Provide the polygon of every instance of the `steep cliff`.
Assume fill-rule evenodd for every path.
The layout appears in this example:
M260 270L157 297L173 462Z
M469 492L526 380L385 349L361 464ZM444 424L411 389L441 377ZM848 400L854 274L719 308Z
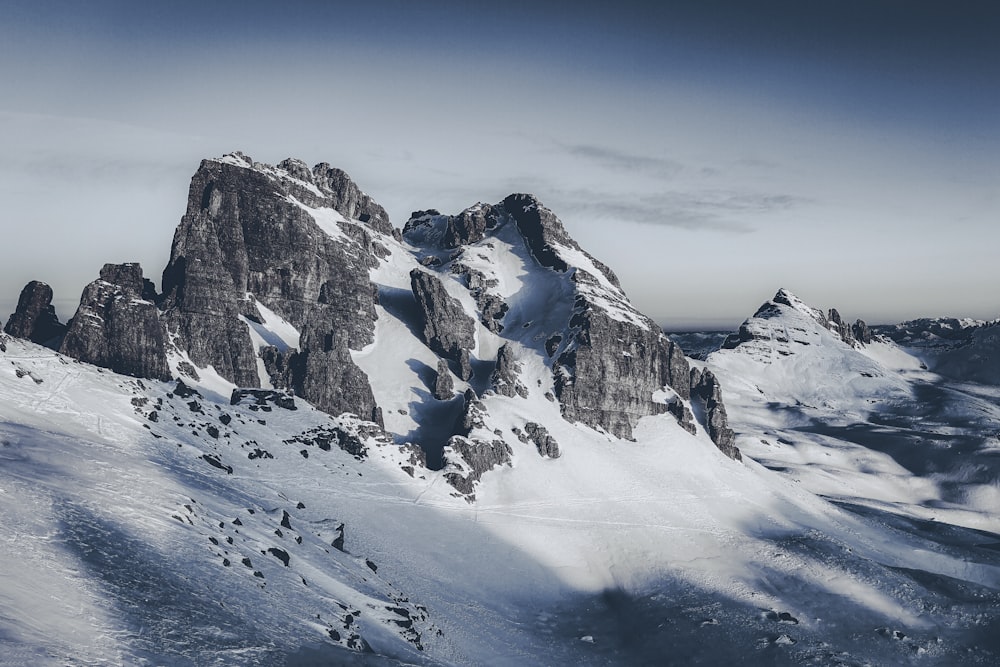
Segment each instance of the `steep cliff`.
M107 264L102 268L99 279L89 284L83 291L79 308L71 321L60 348L62 354L127 375L165 380L170 378L166 355L165 339L155 302L155 291L151 282L144 278L141 267L134 263L124 264Z
M164 320L175 341L197 367L211 366L222 376L240 386L254 387L273 383L284 386L331 413L351 412L370 419L377 409L365 374L353 363L350 352L371 343L374 319L374 297L367 273L381 251L373 239L373 233L392 233L386 213L341 172L322 163L310 171L301 161L287 160L274 167L254 162L239 153L216 160L204 160L191 182L186 213L175 233L170 260L163 274ZM271 350L273 378L260 371L257 361L259 342L254 340L255 325L263 325L266 313L274 313L299 332L298 349Z
M7 334L52 347L57 349L66 331L66 325L60 323L52 305L53 292L48 284L38 281L30 281L21 291L15 312L11 316L3 330Z

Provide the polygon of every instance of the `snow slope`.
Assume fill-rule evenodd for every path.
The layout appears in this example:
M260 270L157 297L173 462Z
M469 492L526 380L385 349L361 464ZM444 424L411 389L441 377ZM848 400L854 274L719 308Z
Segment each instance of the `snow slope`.
M484 478L474 504L455 496L440 473L418 468L410 476L406 449L364 435L362 424L333 419L298 401L295 412L246 399L234 406L212 394L182 396L176 385L125 378L10 339L0 359L0 510L5 518L0 591L0 664L309 664L310 659L345 664L688 664L695 662L894 664L920 658L921 664L990 663L997 655L981 638L995 620L1000 553L975 545L988 539L953 526L944 536L844 511L761 465L732 463L702 438L678 430L671 417L646 418L632 444L564 422L553 434L565 447L559 460L524 455ZM358 435L368 453L358 457L338 447L331 428ZM498 421L525 409L517 400L494 396ZM342 534L344 552L331 545Z

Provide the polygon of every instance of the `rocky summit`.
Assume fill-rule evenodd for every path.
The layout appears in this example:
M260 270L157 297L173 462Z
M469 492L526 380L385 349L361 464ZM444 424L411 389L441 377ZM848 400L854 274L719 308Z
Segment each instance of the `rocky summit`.
M628 441L641 418L672 414L681 430L714 443L727 457L739 459L722 400L722 389L711 373L693 373L679 347L650 319L633 308L613 271L578 246L554 213L530 194L514 194L495 204L477 204L450 216L433 209L416 211L399 231L390 224L387 213L343 172L324 163L311 168L291 158L272 167L237 153L201 162L191 181L185 212L175 232L159 293L137 264L104 265L99 278L85 288L77 312L66 328L54 318L49 287L36 281L27 286L6 331L37 342L54 341L62 354L133 377L219 385L219 393L255 388L295 395L333 416L349 414L384 431L384 441L420 449L431 467L447 467L447 480L472 500L475 483L492 469L510 464L515 448L528 444L536 454L555 460L573 444L552 436L552 417Z

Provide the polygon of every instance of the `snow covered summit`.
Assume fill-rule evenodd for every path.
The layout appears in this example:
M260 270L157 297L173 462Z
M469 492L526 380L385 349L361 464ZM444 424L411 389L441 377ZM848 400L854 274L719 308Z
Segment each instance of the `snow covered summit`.
M385 430L389 439L416 452L419 465L449 469L448 480L471 499L476 482L493 467L512 465L514 453L528 443L544 457L556 457L564 449L552 433L575 423L614 438L630 439L642 417L671 414L679 430L709 438L728 456L737 457L718 384L711 374L692 373L680 349L629 302L613 272L578 246L555 215L531 195L515 194L494 205L479 204L452 216L420 211L407 222L402 233L392 228L384 210L340 171L322 163L311 169L293 158L272 167L236 153L202 162L191 181L186 212L177 228L159 294L137 264L107 265L84 292L79 309L57 347L65 354L131 376L155 379L180 378L226 397L238 387L286 391L335 416L350 414Z

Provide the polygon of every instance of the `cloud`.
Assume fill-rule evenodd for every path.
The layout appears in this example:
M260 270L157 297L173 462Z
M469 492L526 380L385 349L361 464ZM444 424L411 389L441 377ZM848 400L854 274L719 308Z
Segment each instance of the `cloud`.
M763 214L785 210L808 203L807 199L791 195L717 190L684 191L628 196L617 193L575 190L552 193L558 201L553 203L567 214L653 225L666 226L692 230L709 230L731 233L749 233L757 231L751 220Z
M571 156L586 159L606 169L639 173L662 178L672 178L684 171L685 166L679 162L663 158L651 157L598 146L583 144L559 144L560 148Z

